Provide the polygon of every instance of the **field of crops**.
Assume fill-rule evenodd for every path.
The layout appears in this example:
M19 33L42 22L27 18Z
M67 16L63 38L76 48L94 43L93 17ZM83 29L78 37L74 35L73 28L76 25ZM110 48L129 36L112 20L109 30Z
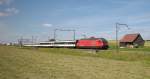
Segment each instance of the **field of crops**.
M148 46L140 48L128 49L120 49L120 53L116 53L113 45L111 41L111 48L108 50L101 50L98 52L96 52L89 50L68 49L64 48L37 48L39 49L31 48L22 48L11 46L0 46L0 79L150 79L150 50Z

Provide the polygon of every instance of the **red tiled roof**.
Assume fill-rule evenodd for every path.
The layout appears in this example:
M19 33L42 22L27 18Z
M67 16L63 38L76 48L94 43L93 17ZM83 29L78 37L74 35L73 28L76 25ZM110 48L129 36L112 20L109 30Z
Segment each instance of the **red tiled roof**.
M132 42L141 34L128 34L124 36L120 41L121 42Z

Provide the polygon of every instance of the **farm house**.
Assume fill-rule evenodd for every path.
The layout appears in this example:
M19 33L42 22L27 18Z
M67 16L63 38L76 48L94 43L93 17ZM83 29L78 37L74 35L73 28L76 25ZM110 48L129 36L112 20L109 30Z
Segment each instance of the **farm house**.
M123 37L120 41L120 47L125 47L134 48L135 47L144 46L145 41L144 41L142 37L139 33L137 34L127 34L124 36Z

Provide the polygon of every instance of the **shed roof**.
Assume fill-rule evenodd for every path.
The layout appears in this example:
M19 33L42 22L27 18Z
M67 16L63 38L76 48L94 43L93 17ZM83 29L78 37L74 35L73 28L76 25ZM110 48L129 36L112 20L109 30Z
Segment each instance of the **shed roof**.
M134 39L135 41L138 37L139 36L140 36L139 32L138 34L127 34L119 41L122 42L134 42Z

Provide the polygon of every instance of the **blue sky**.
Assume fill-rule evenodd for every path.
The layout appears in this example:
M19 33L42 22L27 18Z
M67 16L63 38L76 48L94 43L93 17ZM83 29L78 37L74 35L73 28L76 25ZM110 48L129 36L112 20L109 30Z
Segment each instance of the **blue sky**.
M64 29L75 29L76 31L76 38L82 38L84 34L88 37L94 36L97 37L103 37L107 39L114 39L115 37L115 23L117 22L125 24L129 24L127 25L132 29L128 30L124 26L120 26L119 36L122 37L124 34L129 33L141 33L144 39L150 39L150 30L149 32L150 26L150 0L0 0L0 41L15 41L22 36L25 38L30 38L33 36L39 40L46 40L49 38L53 38L53 30L57 28ZM72 39L74 33L70 32L66 32L58 31L57 34L57 39Z

